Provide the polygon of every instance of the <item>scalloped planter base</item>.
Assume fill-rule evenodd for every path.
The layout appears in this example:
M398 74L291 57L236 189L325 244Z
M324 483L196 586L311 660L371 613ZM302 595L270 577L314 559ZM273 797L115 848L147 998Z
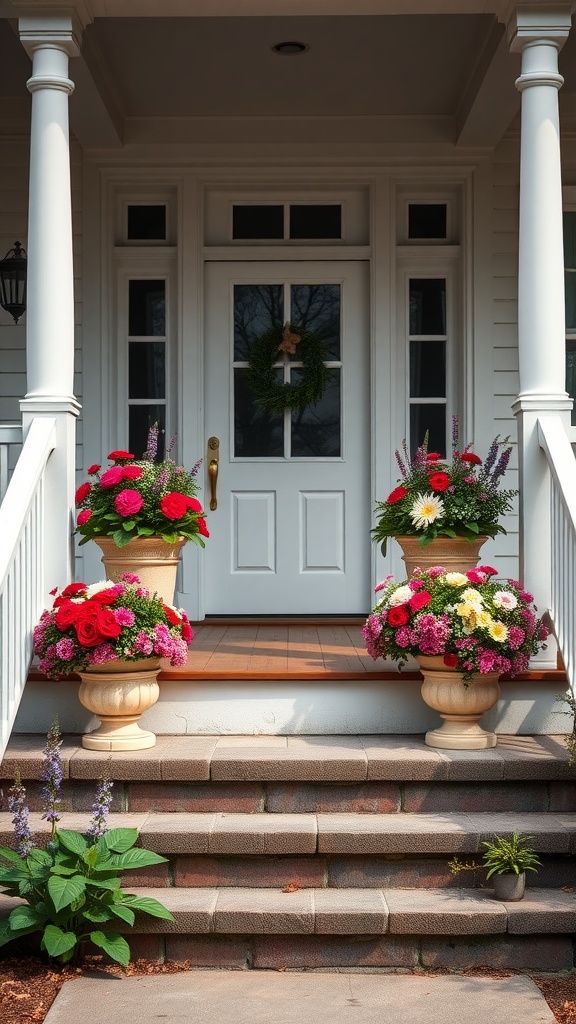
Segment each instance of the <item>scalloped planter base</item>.
M444 725L425 734L425 743L429 746L446 749L487 749L495 747L497 743L497 738L495 734L485 730L476 722L465 719L459 721L457 716L441 715L445 720Z
M421 690L423 701L439 713L444 722L439 728L426 733L425 739L426 745L447 749L488 749L497 745L496 735L483 729L479 723L482 714L494 706L499 698L498 674L476 674L467 687L463 682L463 674L445 667L441 656L419 656L417 660L424 679Z
M103 665L93 666L91 671L80 673L82 680L78 694L81 704L98 717L101 723L98 728L82 737L82 745L87 749L113 752L145 749L156 745L155 733L142 729L138 723L142 713L154 705L160 696L157 680L159 665L157 661L151 659L137 663L109 662Z

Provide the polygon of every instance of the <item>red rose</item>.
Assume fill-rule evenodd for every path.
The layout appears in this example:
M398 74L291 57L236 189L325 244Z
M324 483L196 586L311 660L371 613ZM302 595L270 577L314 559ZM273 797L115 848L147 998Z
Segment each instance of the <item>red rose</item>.
M187 623L183 621L181 630L184 641L189 644L192 640L194 635L191 626Z
M435 491L444 493L450 484L450 477L445 473L441 472L431 473L429 480L430 487Z
M92 510L83 510L78 514L77 521L77 525L80 526L84 525L90 518L92 514Z
M117 623L112 612L107 608L100 608L96 622L102 636L109 638L116 638L121 634L122 629L121 625Z
M188 507L188 497L178 492L170 492L161 499L160 504L160 509L166 518L173 520L181 519L186 514Z
M96 617L92 615L86 615L74 623L74 626L78 641L82 647L93 647L103 642L104 638L99 628L98 621Z
M87 471L89 475L92 475L96 473L100 470L101 466L98 464L94 464L89 467Z
M401 486L397 487L391 492L386 500L386 504L392 504L397 502L404 498L408 493L407 489Z
M100 479L101 487L105 489L112 487L121 482L123 478L123 470L121 466L113 466L105 471Z
M197 499L193 497L187 497L186 499L188 508L198 513L202 514L203 510L201 503Z
M426 457L427 461L436 461L440 459L441 458L440 453L434 452L430 452L432 453L428 453Z
M127 480L137 480L142 476L143 472L142 468L140 466L132 465L127 465L122 468L122 479Z
M65 598L76 596L80 594L84 594L87 590L86 584L81 582L73 583L66 586L66 587L62 592L61 596Z
M81 606L68 599L63 599L59 605L54 618L55 623L60 630L64 631L70 627L78 619Z
M114 450L107 456L108 460L114 461L123 460L128 460L136 458L133 454L123 450Z
M182 620L176 613L174 609L164 604L163 609L170 624L175 625L180 625Z
M443 655L443 659L444 665L449 668L455 668L458 664L458 656L454 654L448 653Z
M144 498L138 491L130 489L124 489L114 498L114 506L117 512L122 516L127 517L137 513L142 507L144 503Z
M426 591L420 591L414 594L409 600L408 603L413 613L414 612L419 611L430 603L431 599L431 595Z
M461 461L468 463L472 465L481 465L483 460L475 454L471 452L464 452L461 456Z
M79 505L84 500L91 490L91 485L89 482L85 482L76 490L75 499L76 504Z
M405 606L397 606L389 609L387 616L387 622L394 627L405 625L409 620L409 613Z
M118 595L116 591L110 587L99 591L92 595L90 601L94 603L92 607L96 605L111 604L115 602Z
M205 519L200 516L197 520L198 529L201 536L209 537L210 535Z

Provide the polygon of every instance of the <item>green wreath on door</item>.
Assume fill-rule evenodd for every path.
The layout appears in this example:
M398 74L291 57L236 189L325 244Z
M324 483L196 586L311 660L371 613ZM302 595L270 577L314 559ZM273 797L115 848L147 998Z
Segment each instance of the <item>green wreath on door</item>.
M302 411L320 401L330 381L330 373L324 362L329 358L326 345L318 332L299 329L288 323L278 323L255 338L250 349L247 379L256 403L262 410L272 414L282 413L289 408ZM302 379L298 382L279 382L277 378L277 368L273 365L279 361L279 353L297 354L302 364Z

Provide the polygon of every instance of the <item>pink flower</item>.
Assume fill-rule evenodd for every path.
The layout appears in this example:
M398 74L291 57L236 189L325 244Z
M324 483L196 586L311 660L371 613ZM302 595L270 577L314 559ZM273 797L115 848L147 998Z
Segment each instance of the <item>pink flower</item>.
M126 626L133 626L135 619L135 615L131 610L123 607L121 607L113 611L115 620L119 625Z
M142 475L143 471L140 466L132 465L127 465L122 468L122 480L135 480L139 479Z
M137 636L134 643L134 651L143 655L148 656L153 652L153 643L150 637L144 632L140 631Z
M376 593L382 591L386 586L389 580L393 579L393 575L390 574L381 582L374 587L374 592Z
M471 475L468 475L463 478L463 482L470 484L475 483L475 477Z
M516 650L521 646L525 638L525 631L517 626L513 625L509 627L508 634L508 642L511 649Z
M424 582L421 580L415 579L417 580L411 580L407 583L411 591L418 591L424 586Z
M414 594L410 599L408 603L413 613L419 611L430 603L431 599L431 595L426 591L422 591Z
M410 646L414 643L414 632L409 626L401 626L396 632L395 637L395 641L398 646L402 648L406 648Z
M481 584L487 581L487 576L485 572L479 569L473 569L465 572L466 578L471 582L475 584Z
M88 660L90 664L103 664L104 662L116 660L117 656L115 649L110 643L102 643L91 649L88 654Z
M144 503L144 498L137 490L125 489L114 498L114 506L116 510L121 516L126 517L136 514L142 507Z
M520 597L521 600L528 604L532 604L534 601L534 596L530 593L524 590L521 590Z
M77 521L77 525L80 526L84 525L90 518L92 514L92 510L83 510L78 514Z
M123 574L121 578L124 581L128 584L135 583L140 583L140 578L136 574L128 572Z
M56 653L59 658L64 661L70 660L74 655L76 651L76 646L71 638L64 638L56 643Z
M175 639L173 642L173 652L171 658L171 663L175 666L181 666L186 665L188 653L188 646L183 640Z
M433 566L427 570L428 574L430 578L435 578L445 574L447 570L442 566Z
M497 655L492 650L486 649L481 652L479 660L479 671L484 674L493 672Z
M110 488L121 482L123 478L123 470L122 466L113 466L106 470L101 476L100 481L101 486L105 489Z
M481 571L485 573L489 576L494 576L498 575L498 571L494 568L486 565L476 567Z
M434 655L443 653L449 636L449 623L445 621L445 617L439 618L430 613L424 613L417 617L414 623L414 630L419 648L423 654Z

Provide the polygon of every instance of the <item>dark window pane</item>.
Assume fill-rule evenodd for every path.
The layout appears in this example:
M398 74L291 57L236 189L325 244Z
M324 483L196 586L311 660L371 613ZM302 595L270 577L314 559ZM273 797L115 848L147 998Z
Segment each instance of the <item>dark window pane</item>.
M158 453L157 457L159 461L163 460L165 447L166 409L165 405L156 404L141 406L129 406L129 449L137 458L141 458L146 449L149 429L154 423L158 423L160 431L158 441Z
M253 392L248 386L246 369L238 368L234 370L234 392L235 436L234 453L235 457L282 457L284 453L283 415L271 415L261 410L255 403ZM277 379L280 383L283 379L283 370L279 367Z
M128 213L127 236L128 240L166 240L166 205L128 205Z
M442 341L410 341L410 397L446 397L446 343Z
M284 209L282 205L233 205L233 239L243 239L247 240L260 239L282 239L284 235Z
M447 209L446 204L437 203L431 204L424 204L410 203L408 209L408 238L413 239L445 239L447 235Z
M417 447L423 443L426 432L428 431L428 450L438 452L441 456L446 456L446 405L410 405L410 448L413 454Z
M270 329L276 323L284 323L283 285L234 285L234 361L247 361L250 347L256 337Z
M292 323L294 327L317 332L326 344L327 359L336 361L340 359L340 284L320 284L310 285L304 284L291 286L291 309ZM302 358L297 349L294 358L298 361Z
M316 205L290 205L290 239L340 239L342 235L341 226L341 205L320 204Z
M410 335L446 335L446 280L442 279L432 279L411 279L409 295L410 329Z
M129 399L154 398L165 398L165 361L166 351L164 343L133 342L129 344Z
M340 413L341 371L337 368L330 368L330 381L320 401L315 406L309 406L303 411L292 410L291 417L292 421L291 456L296 457L334 458L341 456L341 417ZM302 377L302 371L294 367L291 372L291 381L297 384Z
M565 272L564 278L565 280L565 312L566 330L572 331L576 330L576 272Z
M576 341L567 341L566 346L566 389L569 395L576 400ZM572 425L576 425L576 404L572 411Z
M129 280L129 336L164 336L166 332L165 311L165 280Z
M570 268L576 268L576 211L566 211L563 215L564 260L565 267Z

